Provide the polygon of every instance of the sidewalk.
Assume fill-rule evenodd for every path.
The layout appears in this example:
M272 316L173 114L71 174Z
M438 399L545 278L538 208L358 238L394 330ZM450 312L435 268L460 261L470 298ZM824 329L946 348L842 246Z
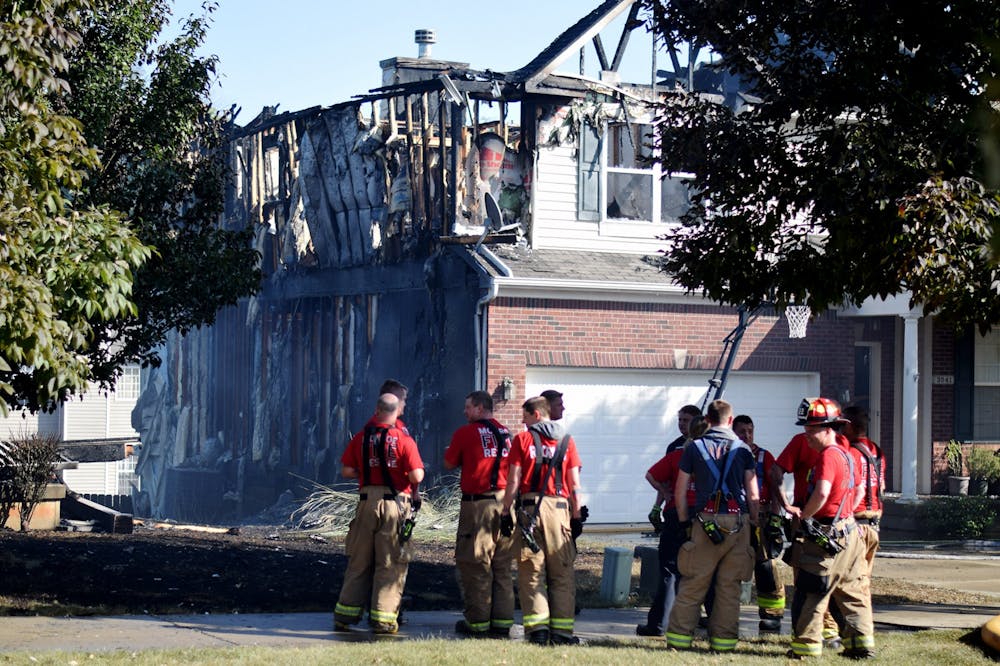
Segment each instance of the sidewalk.
M370 633L361 629L345 633L331 631L332 613L293 613L289 614L139 616L65 618L45 617L5 617L0 624L0 652L19 651L101 651L188 648L221 648L245 645L286 647L328 644L341 641L374 641ZM875 608L876 631L934 628L975 628L1000 613L999 605L992 608L952 606L909 605ZM635 639L635 625L645 620L646 609L584 609L578 617L576 633L583 641L608 638ZM435 638L458 639L453 630L455 623L462 615L457 611L407 612L407 622L393 639ZM741 635L748 638L757 634L757 609L752 606L743 606L741 613ZM522 638L522 628L517 624L512 631L512 637ZM787 613L782 633L789 634Z
M371 641L373 635L361 629L348 633L332 632L332 601L330 613L318 613L85 617L4 617L0 623L0 653L14 651L97 651L227 647L243 645L278 646L322 645L340 641ZM986 606L914 604L875 607L874 616L877 631L928 629L974 629L1000 614L1000 559L988 547L977 553L933 551L924 546L907 548L888 544L876 559L876 576L996 596L996 601ZM584 641L609 638L636 639L634 627L645 619L647 609L587 609L577 617L576 632ZM407 622L393 639L435 638L456 639L453 628L462 615L457 611L407 612ZM741 636L750 637L757 635L757 609L746 604L741 610ZM781 631L787 636L790 632L788 612ZM514 638L523 637L519 624L511 631Z

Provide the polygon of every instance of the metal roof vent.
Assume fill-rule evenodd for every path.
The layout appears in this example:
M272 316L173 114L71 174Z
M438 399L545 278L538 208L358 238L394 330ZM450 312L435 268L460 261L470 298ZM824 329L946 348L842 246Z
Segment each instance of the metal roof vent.
M417 29L415 32L415 41L418 46L418 58L431 58L432 46L437 42L435 29Z

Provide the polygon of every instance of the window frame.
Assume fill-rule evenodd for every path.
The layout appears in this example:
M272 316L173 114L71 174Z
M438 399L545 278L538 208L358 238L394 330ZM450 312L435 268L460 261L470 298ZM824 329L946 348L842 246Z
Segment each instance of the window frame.
M116 380L113 394L115 402L133 402L138 400L141 394L141 367L137 364L127 364L122 367L122 373Z
M607 122L601 139L603 144L600 159L600 206L599 229L601 235L628 237L653 237L664 234L679 221L662 221L662 193L664 178L693 179L694 174L689 172L665 172L659 160L659 149L654 146L652 154L653 160L650 168L626 167L618 167L610 166L609 154L612 142L612 127L644 126L650 130L639 132L640 136L651 136L653 126L649 118L641 118L630 122L616 120ZM641 175L651 177L651 219L645 220L609 217L607 213L609 191L609 174Z

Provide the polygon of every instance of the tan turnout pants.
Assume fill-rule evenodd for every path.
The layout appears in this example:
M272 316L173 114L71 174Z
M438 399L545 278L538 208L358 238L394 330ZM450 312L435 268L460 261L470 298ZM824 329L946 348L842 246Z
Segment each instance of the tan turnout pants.
M741 581L750 580L753 573L754 555L750 538L751 526L747 515L727 514L702 514L706 519L713 518L721 529L726 531L725 540L719 544L713 544L696 518L691 529L691 539L682 545L678 554L678 567L680 574L679 590L670 614L667 632L669 646L682 649L690 648L704 598L715 576L715 600L709 620L708 632L711 650L723 652L734 650L738 641Z
M514 539L499 534L502 491L487 494L496 497L464 501L461 502L455 552L456 561L465 609L465 620L473 632L482 633L491 629L506 630L512 627L515 607L512 568L514 549Z
M845 648L874 648L874 631L870 598L863 585L868 566L864 559L867 546L856 525L851 520L840 522L838 526L854 525L847 537L841 539L845 549L833 556L809 540L795 542L792 558L796 568L795 593L792 606L793 624L792 651L799 656L817 656L822 654L824 631L824 617L831 601L836 604L845 622L841 632Z
M366 486L362 488L355 518L351 522L345 544L345 550L349 560L339 598L335 610L335 621L347 624L359 623L365 603L370 602L369 613L372 626L380 629L393 630L398 627L396 622L412 548L412 542L400 543L399 526L403 519L402 508L409 510L410 496L401 494L394 499L385 497L391 493L387 486Z
M534 536L541 550L535 554L524 542L520 528L515 529L515 543L518 555L518 581L525 633L529 634L542 629L549 629L551 633L572 636L574 630L575 608L575 576L573 565L576 554L575 544L571 538L569 500L563 497L543 496L541 500ZM529 503L518 512L518 521L530 519L534 512L534 495L526 495L521 501Z

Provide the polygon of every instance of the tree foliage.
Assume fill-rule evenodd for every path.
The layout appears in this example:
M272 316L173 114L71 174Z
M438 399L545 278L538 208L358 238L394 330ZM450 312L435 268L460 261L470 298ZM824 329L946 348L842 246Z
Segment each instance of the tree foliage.
M227 229L220 225L227 177L227 118L210 107L210 90L215 78L216 58L199 56L214 5L208 2L202 15L183 20L179 36L164 42L159 40L170 17L170 0L106 0L83 16L82 43L70 56L68 77L71 92L63 98L68 112L82 121L86 137L101 149L102 161L88 182L83 195L87 201L106 204L127 214L140 240L156 248L156 254L136 272L134 298L137 309L95 326L102 344L95 347L89 357L96 381L111 382L123 362L160 363L156 351L172 328L182 332L214 322L217 310L255 292L259 284L258 257L251 245L252 229Z
M692 39L722 57L719 66L740 78L756 102L738 112L697 91L678 92L663 105L659 123L663 161L668 170L694 170L696 196L681 226L668 234L662 265L686 287L727 303L753 306L765 301L808 303L815 311L909 290L915 303L958 326L977 323L982 329L1000 320L1000 273L989 258L994 225L1000 218L1000 199L990 185L982 145L983 132L997 125L998 112L987 101L996 97L997 62L990 50L1000 32L1000 5L990 0L862 2L858 0L802 0L798 2L687 0L642 0L652 12L652 27L668 44Z
M90 374L87 356L94 348L100 321L134 315L133 273L150 255L150 249L141 243L124 219L109 206L79 197L89 174L100 166L97 151L87 143L78 120L60 111L58 101L68 94L67 56L79 42L78 11L88 9L87 0L17 0L0 4L0 254L0 410L6 411L8 405L47 406L84 387Z

